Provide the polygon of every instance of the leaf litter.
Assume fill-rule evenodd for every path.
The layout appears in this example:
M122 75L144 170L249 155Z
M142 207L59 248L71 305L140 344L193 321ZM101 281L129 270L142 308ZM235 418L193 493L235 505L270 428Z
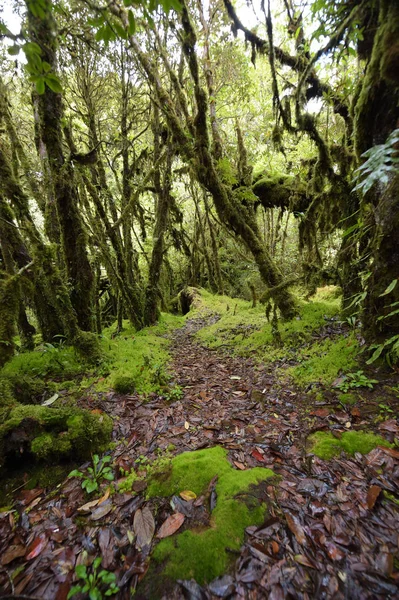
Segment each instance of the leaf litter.
M113 393L91 396L89 409L108 411L115 419L114 433L115 447L112 454L117 484L120 469L129 470L141 456L150 462L173 446L173 454L219 445L228 450L231 464L241 471L257 466L270 467L279 478L277 482L267 483L260 492L269 509L264 524L247 528L245 542L230 571L206 585L200 585L193 580L176 582L164 595L164 600L233 598L278 600L289 598L308 600L315 598L341 600L350 597L356 600L399 598L398 550L399 546L399 450L377 447L366 455L338 456L326 462L307 453L305 438L314 431L331 431L337 438L350 427L357 429L360 422L371 428L366 416L355 407L321 406L293 386L282 384L275 378L273 366L254 365L251 360L219 354L195 343L191 335L205 324L203 319L192 319L174 335L172 350L175 383L183 387L184 397L171 403L161 396L152 395L145 403L138 395L123 396L116 403ZM202 497L186 489L169 499L145 499L146 468L144 463L139 469L143 477L135 482L132 491L112 494L105 484L101 489L101 498L88 502L78 480L68 479L55 490L23 490L17 494L13 508L0 514L0 594L64 600L73 584L75 565L91 565L97 556L102 556L102 568L115 572L119 593L114 597L126 600L134 593L136 598L145 598L140 586L147 572L153 546L162 538L175 535L192 523L206 522L217 503L216 480L212 480ZM399 433L399 420L391 418L379 425L379 432L392 442Z

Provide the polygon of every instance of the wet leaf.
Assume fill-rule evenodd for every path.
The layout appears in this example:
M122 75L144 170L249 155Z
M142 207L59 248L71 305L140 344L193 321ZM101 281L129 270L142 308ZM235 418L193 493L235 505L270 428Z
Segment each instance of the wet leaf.
M155 522L151 510L146 506L142 509L138 509L135 513L133 523L133 529L136 536L136 548L141 549L150 545L155 531Z
M159 530L156 537L162 539L170 536L174 534L182 525L186 517L181 513L175 513L166 519L166 520L162 525Z
M372 485L368 490L367 495L367 505L370 510L373 508L381 492L381 488L380 487L376 485Z
M98 505L99 501L99 499L94 499L96 500L90 501L88 502L83 505L77 509L79 513L80 512L90 512L94 507Z
M265 462L265 458L264 457L258 450L254 449L251 453L252 458L253 457L260 462Z
M225 575L215 579L209 585L209 589L211 593L221 598L225 598L232 595L235 589L235 584L233 578L229 575Z
M92 512L90 518L93 520L99 520L106 516L107 515L112 511L112 504L109 500L107 501L106 501L93 511Z
M306 538L304 530L297 517L292 515L289 513L285 513L286 520L289 528L294 535L298 543L302 545L306 544Z
M47 546L48 542L47 537L43 534L39 535L41 536L36 537L28 547L26 551L26 560L31 560L37 557L43 550Z
M4 566L8 564L17 558L24 556L26 552L26 547L22 545L12 545L7 548L7 550L2 554L0 562Z

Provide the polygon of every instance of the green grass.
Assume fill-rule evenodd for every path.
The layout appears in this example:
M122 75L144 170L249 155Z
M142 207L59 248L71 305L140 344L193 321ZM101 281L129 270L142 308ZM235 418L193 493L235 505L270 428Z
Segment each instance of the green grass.
M388 442L382 437L369 432L361 431L345 431L339 439L335 437L329 432L320 431L309 436L308 440L311 444L310 452L325 460L330 459L344 452L352 456L356 453L367 454L377 446L392 447L394 446Z
M163 477L159 474L152 479L148 488L148 496L171 496L185 490L193 491L198 495L205 493L212 478L218 476L216 487L217 499L216 506L212 513L209 527L203 527L186 531L161 541L156 547L153 554L155 561L164 565L162 574L172 579L194 579L200 583L211 580L225 572L234 558L229 550L239 550L243 542L245 527L262 524L265 514L266 506L251 494L246 494L251 485L256 485L274 475L271 470L258 467L244 471L235 470L226 458L227 451L220 447L213 448L180 454L171 460L171 468Z

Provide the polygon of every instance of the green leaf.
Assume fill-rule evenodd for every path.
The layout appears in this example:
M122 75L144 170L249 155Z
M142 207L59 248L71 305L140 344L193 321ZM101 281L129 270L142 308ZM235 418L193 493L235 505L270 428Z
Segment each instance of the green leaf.
M87 568L86 566L81 564L76 566L75 571L76 574L79 579L86 579L87 577Z
M15 56L19 54L20 50L21 49L19 45L16 44L8 48L8 54Z
M39 78L38 78L35 84L37 92L40 95L44 94L45 90L45 82L43 78L41 77Z
M98 485L96 481L90 480L85 480L82 485L82 488L86 489L87 493L89 494L98 489Z
M68 600L77 594L82 592L82 587L78 585L76 585L72 587L68 593L67 598L67 600Z
M114 475L111 473L104 473L103 476L103 478L110 481L114 480Z
M393 279L386 289L379 297L381 297L387 295L393 291L393 290L396 286L398 280L397 279Z
M128 33L129 35L133 35L135 33L136 29L136 25L135 18L133 12L134 11L129 10L128 13L128 19L129 23L128 28Z
M113 23L113 27L116 33L119 37L123 39L127 39L128 35L127 31L124 28L118 21L114 21Z
M62 93L63 89L58 77L54 74L49 74L44 78L45 82L50 89L55 93Z
M101 557L97 557L93 562L93 567L95 570L101 565L102 559Z
M83 477L83 473L76 469L69 473L68 477L76 477L80 478Z
M102 595L99 589L97 588L93 588L95 589L90 590L89 595L89 599L92 600L102 600Z

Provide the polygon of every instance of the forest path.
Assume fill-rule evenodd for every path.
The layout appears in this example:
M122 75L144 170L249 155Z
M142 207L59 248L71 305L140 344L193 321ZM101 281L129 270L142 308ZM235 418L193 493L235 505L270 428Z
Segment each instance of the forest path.
M399 451L377 448L365 456L343 457L325 461L306 455L305 439L314 430L331 430L337 437L350 423L355 429L361 418L358 410L340 410L326 403L312 406L306 395L276 379L272 365L254 364L252 360L228 356L201 347L192 335L215 316L204 319L192 319L173 333L171 349L174 380L182 389L182 398L155 396L145 400L137 395L121 396L111 392L93 399L92 409L106 411L115 417L115 448L110 452L118 487L125 480L119 469L127 471L134 467L143 477L133 483L134 495L129 491L109 495L107 482L102 483L100 494L86 498L78 478L67 479L57 490L28 490L19 495L15 512L0 514L0 593L46 600L65 600L73 582L74 566L81 563L90 564L96 556L102 556L102 567L114 573L120 590L115 598L127 600L147 571L154 540L144 552L135 546L136 514L145 508L155 521L150 539L173 512L168 498L145 498L146 465L169 450L173 454L219 445L226 449L230 463L240 470L258 466L270 468L281 478L262 487L262 499L267 505L269 515L262 527L247 527L245 542L229 575L201 587L193 581L177 584L163 595L164 600L233 598L251 600L313 599L356 600L399 598L398 548L399 507L384 494L399 491ZM386 426L390 436L399 436L392 419ZM139 586L135 597L146 600L145 588ZM187 517L184 527L189 528L191 519Z

